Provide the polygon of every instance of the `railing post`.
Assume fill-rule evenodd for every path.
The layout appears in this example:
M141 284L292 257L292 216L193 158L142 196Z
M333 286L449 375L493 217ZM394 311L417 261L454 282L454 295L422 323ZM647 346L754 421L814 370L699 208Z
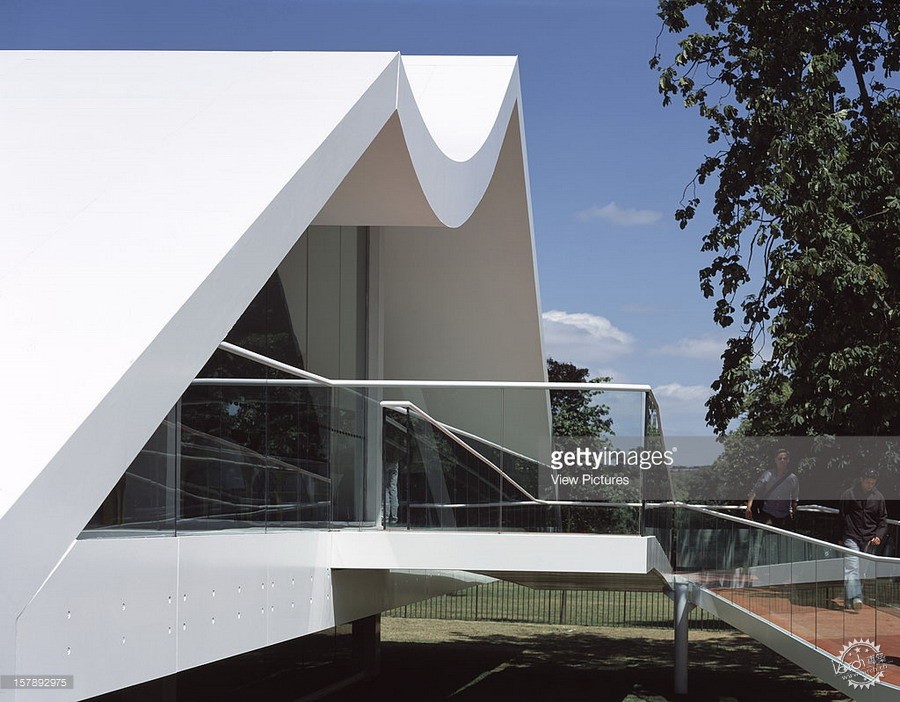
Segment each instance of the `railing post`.
M642 499L639 513L639 524L638 531L640 536L646 536L646 506L647 502L646 499Z
M674 586L674 599L675 611L674 615L675 645L674 693L678 695L686 695L688 691L688 654L689 632L689 615L694 606L689 600L689 583L677 580Z
M405 427L404 448L401 465L405 475L406 499L406 528L411 530L412 514L411 506L412 504L411 479L410 475L411 471L412 431L412 424L409 411L405 412ZM399 504L398 506L398 519L399 517Z

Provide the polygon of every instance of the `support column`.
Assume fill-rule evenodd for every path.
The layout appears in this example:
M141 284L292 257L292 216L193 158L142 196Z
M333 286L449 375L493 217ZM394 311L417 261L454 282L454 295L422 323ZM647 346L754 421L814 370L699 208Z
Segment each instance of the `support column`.
M353 642L353 656L357 674L361 674L365 677L372 677L380 673L380 614L369 616L352 622Z
M689 615L694 606L689 600L689 582L676 582L674 588L674 598L675 612L674 617L675 639L675 655L674 692L678 695L686 695L688 691L688 655L689 633Z

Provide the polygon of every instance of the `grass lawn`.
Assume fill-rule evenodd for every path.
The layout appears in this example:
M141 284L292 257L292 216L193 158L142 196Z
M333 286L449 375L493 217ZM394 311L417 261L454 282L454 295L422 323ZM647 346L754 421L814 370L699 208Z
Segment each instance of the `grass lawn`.
M672 631L657 629L415 619L382 618L381 675L327 698L332 702L373 699L401 702L444 700L463 702L527 701L532 700L659 702L678 699L672 694L673 650ZM739 632L691 632L690 701L707 702L806 700L847 700L844 696Z

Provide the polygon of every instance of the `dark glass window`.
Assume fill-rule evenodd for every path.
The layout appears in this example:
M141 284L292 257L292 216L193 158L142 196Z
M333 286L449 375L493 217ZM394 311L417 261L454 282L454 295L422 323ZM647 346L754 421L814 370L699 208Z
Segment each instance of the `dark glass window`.
M86 527L91 530L149 529L159 531L235 528L283 528L360 521L365 509L366 420L367 402L359 393L316 386L280 386L257 383L191 385L136 458ZM325 365L311 371L329 375L365 376L366 360L368 237L366 228L324 227L309 229L280 267L274 272L226 336L226 341L301 369L307 368L304 347ZM288 379L294 376L216 349L197 378L269 380ZM290 301L281 275L289 276Z

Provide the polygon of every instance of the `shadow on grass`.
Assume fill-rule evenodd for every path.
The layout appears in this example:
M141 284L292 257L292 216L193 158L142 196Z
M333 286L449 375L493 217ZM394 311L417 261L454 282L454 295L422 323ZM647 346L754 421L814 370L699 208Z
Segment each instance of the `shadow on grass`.
M435 626L446 625L447 640L439 643L421 643L410 641L385 641L382 645L382 672L377 678L327 698L332 702L355 700L365 697L395 701L452 700L463 702L510 700L592 700L673 700L673 643L669 640L620 635L606 636L600 630L540 631L524 635L502 633L502 625L494 624L482 634L454 632L453 622L434 622ZM846 697L746 637L732 633L691 642L690 699L699 701L744 700L842 700Z

